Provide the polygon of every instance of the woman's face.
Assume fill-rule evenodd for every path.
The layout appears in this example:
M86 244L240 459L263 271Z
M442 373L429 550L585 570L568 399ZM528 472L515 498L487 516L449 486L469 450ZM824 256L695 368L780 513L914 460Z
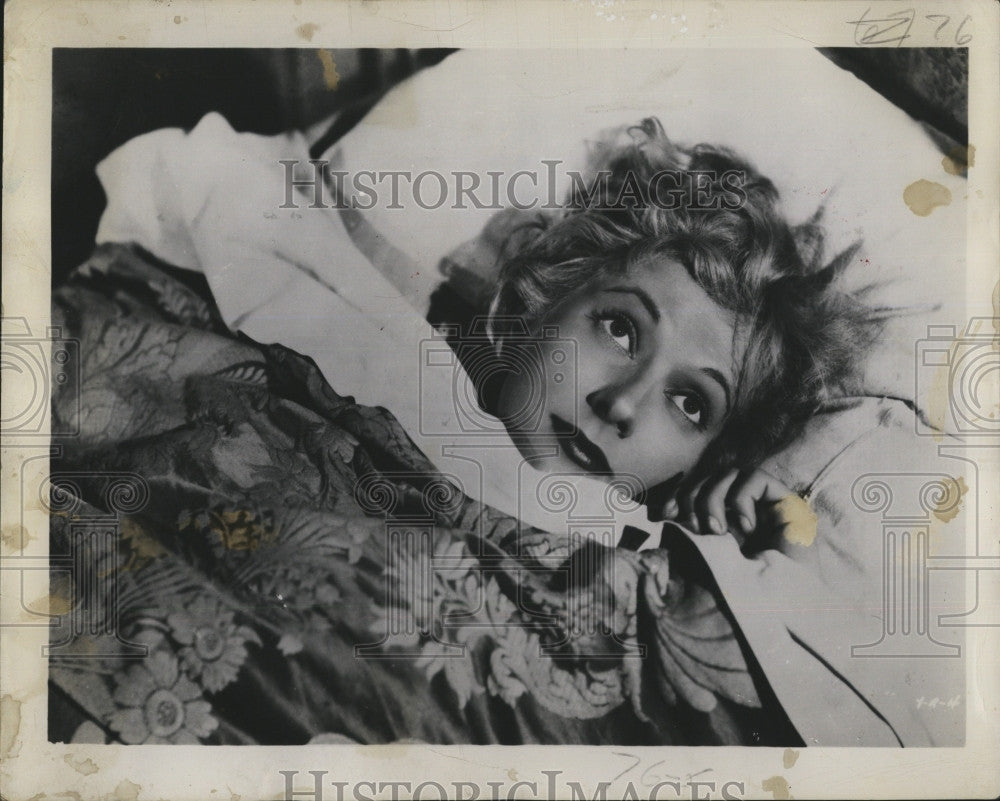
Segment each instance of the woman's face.
M531 357L534 369L511 370L500 391L498 410L519 450L537 469L549 472L587 473L602 477L633 475L648 489L691 469L724 423L734 392L736 371L746 345L734 338L734 316L715 303L677 261L639 263L626 276L607 276L594 286L578 291L553 308L541 321L541 330L556 329L556 338L539 338L531 347L515 349L521 360Z

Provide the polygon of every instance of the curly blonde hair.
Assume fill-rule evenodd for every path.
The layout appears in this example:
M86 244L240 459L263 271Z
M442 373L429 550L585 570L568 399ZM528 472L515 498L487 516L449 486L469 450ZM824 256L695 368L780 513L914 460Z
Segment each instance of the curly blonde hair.
M823 253L822 207L807 223L792 228L778 211L778 193L772 182L727 148L701 144L686 149L670 141L657 119L648 119L595 150L592 179L575 186L561 210L536 217L529 235L518 230L519 251L504 260L489 312L493 320L515 317L536 321L565 297L611 274L623 274L640 261L661 259L679 262L715 302L735 315L738 333L749 343L740 361L733 405L720 433L703 456L699 468L755 465L793 439L825 399L836 396L879 331L885 315L861 302L865 289L849 293L838 288L836 281L861 247L859 241L827 262ZM723 198L723 203L666 202L655 194L658 176L666 175L699 187L703 198Z

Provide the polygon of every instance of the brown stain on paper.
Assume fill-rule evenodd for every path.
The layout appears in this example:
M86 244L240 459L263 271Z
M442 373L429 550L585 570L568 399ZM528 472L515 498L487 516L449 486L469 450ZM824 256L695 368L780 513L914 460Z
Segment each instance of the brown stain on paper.
M775 504L775 511L784 524L783 536L790 544L808 547L814 543L817 535L817 516L804 499L796 494L792 493L783 498Z
M792 768L798 760L800 753L798 750L790 748L785 748L783 755L783 766L785 770Z
M928 422L933 430L933 438L940 443L944 437L942 432L946 429L951 397L950 393L951 383L951 365L955 360L959 344L955 341L951 344L946 364L937 365L932 375L928 388L925 412Z
M945 496L939 504L937 508L932 512L935 518L943 523L947 523L956 517L961 509L962 502L969 489L963 477L959 476L955 481L959 489L959 498L953 503L947 503L951 499Z
M968 167L974 167L975 161L975 153L976 149L974 145L970 145L966 147L955 145L942 160L942 167L949 175L962 176L966 175Z
M319 28L319 25L315 23L304 23L296 28L296 32L299 37L307 41L311 42L314 35Z
M71 754L64 755L64 761L72 768L82 775L87 776L92 774L98 772L99 768L91 759L87 758L80 760L75 760Z
M166 548L158 541L146 532L144 528L135 520L130 517L122 517L120 524L121 537L128 542L131 552L126 563L120 568L124 571L140 569L147 565L152 561L167 554Z
M138 795L142 788L141 785L137 784L126 779L119 783L116 788L113 796L116 801L138 801Z
M40 793L32 797L27 801L64 801L68 798L74 801L138 801L138 796L143 787L126 779L119 783L111 794L105 794L98 796L88 796L86 800L79 792L68 790L51 794L47 793Z
M930 215L936 207L949 205L952 200L952 195L950 190L942 184L924 179L920 179L906 186L903 192L903 199L906 204L915 215L925 217Z
M340 79L333 56L332 51L325 49L319 49L317 53L323 68L323 76L324 82L328 90L333 90L337 88Z
M15 751L14 746L18 736L21 722L21 702L9 695L0 696L0 721L2 725L0 729L0 759L6 759L17 755L20 750L20 745Z
M73 607L72 601L65 595L57 591L44 594L25 604L22 613L22 618L29 620L35 620L37 615L47 615L58 616L68 614Z
M794 798L790 792L790 786L787 781L783 776L776 775L765 779L762 783L762 789L767 792L771 792L775 801L789 801Z
M57 801L66 801L67 798L73 801L85 801L79 792L68 790L64 790L51 795L43 792L31 797L28 801ZM99 801L110 801L108 796L103 796Z
M33 538L26 528L20 524L10 524L0 529L0 540L5 548L18 553L22 553Z

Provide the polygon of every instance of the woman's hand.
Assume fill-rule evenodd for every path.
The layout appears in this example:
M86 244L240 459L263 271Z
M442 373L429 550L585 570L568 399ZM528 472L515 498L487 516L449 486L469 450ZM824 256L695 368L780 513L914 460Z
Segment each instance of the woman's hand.
M671 520L702 534L717 534L732 533L741 544L751 539L760 547L779 547L786 521L781 513L781 504L789 498L799 499L783 482L764 470L758 468L750 470L730 470L722 474L694 481L682 481L661 506L657 516L651 507L649 513L650 520Z

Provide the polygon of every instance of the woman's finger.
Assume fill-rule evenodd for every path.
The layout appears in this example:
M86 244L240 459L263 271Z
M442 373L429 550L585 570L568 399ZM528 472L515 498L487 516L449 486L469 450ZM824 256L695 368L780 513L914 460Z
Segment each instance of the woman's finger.
M738 523L741 532L747 537L756 527L756 516L755 501L745 490L755 471L741 471L728 489L725 501L727 508L731 510Z
M739 475L739 470L731 469L717 478L710 479L702 484L695 501L696 511L703 528L717 534L723 534L727 532L728 526L725 501L730 487Z
M726 496L726 505L734 511L745 534L749 534L757 528L757 503L762 502L775 503L790 493L786 485L772 475L760 469L755 470L743 472L731 485Z

